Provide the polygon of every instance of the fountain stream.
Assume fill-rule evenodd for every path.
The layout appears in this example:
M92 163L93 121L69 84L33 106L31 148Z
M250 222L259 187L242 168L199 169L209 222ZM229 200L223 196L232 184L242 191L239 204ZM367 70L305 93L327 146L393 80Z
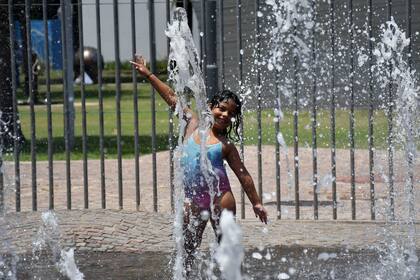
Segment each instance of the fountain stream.
M176 256L174 266L174 279L184 279L185 273L183 266L184 245L183 228L183 210L185 197L183 180L184 172L181 164L184 146L184 134L187 123L185 119L192 117L185 113L184 108L192 106L190 98L194 96L195 104L195 108L199 121L199 125L198 129L201 143L200 164L200 169L208 186L214 186L218 186L218 179L207 156L207 141L208 131L213 122L213 118L207 103L206 88L204 81L202 72L199 65L199 58L188 23L186 12L183 8L177 8L174 12L172 23L168 24L166 34L170 39L170 52L168 61L169 81L172 82L177 98L176 114L180 121L178 132L179 133L178 144L174 154L175 177L174 184L175 189L174 194L175 209L174 236L176 244ZM214 189L210 187L209 192L211 200L211 214L214 214L213 196L215 196Z
M416 74L408 65L405 51L411 41L400 28L392 17L391 20L381 26L382 34L381 38L373 52L376 58L376 78L383 93L387 92L390 85L397 87L395 101L396 112L395 129L394 141L389 149L393 150L401 148L405 155L405 181L401 193L395 193L403 200L400 216L393 220L394 214L387 211L386 217L390 228L385 234L385 239L388 246L384 249L387 253L383 259L387 279L415 279L418 274L418 258L416 254L415 207L415 190L414 171L419 133L419 89ZM398 226L406 229L408 236L398 237L393 235L392 226ZM388 202L388 209L393 209L391 202Z
M49 249L51 252L52 260L61 274L67 277L71 280L84 280L84 274L78 270L74 257L74 248L70 248L67 250L63 249L60 240L61 239L59 226L57 217L53 211L42 212L42 224L39 229L37 236L33 243L33 255L36 260L43 251Z

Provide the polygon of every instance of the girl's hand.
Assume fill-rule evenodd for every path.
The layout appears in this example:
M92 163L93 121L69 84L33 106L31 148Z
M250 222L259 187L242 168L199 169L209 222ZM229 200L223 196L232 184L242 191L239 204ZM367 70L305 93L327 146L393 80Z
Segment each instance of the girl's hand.
M140 74L146 77L150 76L152 74L148 68L147 68L146 64L146 60L141 56L136 55L135 57L135 61L130 61L131 64L133 64Z
M268 224L267 223L267 212L266 210L261 203L258 203L253 206L253 208L254 212L257 218L258 216L262 223Z

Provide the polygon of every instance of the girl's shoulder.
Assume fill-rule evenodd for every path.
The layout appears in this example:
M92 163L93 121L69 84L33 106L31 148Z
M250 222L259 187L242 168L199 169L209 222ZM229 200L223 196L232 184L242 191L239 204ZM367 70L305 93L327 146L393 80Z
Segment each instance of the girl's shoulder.
M238 150L237 149L234 143L235 142L230 141L230 140L226 138L222 140L219 141L222 143L222 149L223 157L226 157L230 152Z

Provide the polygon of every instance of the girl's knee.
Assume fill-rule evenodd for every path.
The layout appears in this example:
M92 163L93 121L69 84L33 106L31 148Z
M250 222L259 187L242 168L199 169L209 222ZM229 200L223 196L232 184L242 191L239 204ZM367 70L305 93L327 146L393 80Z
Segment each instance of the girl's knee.
M221 196L219 204L220 206L220 210L222 211L225 209L230 211L233 212L234 215L236 215L236 202L232 192L226 192Z

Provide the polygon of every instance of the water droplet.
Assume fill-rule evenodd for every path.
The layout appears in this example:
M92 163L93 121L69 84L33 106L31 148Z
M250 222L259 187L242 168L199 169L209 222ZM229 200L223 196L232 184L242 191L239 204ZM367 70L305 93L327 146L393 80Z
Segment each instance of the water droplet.
M286 273L282 273L284 272L280 273L279 274L277 278L281 280L288 279L290 279L290 276Z
M288 271L290 275L294 275L296 273L296 269L292 267L291 266L288 270Z
M327 261L328 259L332 259L337 257L337 254L333 253L331 253L323 252L319 254L317 258L319 260Z
M209 211L205 210L203 211L201 211L200 215L202 220L205 221L207 221L209 219L210 215Z
M272 198L272 197L271 193L263 193L263 198L266 202L266 200L271 200Z
M253 258L260 260L262 259L262 255L258 252L253 252L252 255Z

